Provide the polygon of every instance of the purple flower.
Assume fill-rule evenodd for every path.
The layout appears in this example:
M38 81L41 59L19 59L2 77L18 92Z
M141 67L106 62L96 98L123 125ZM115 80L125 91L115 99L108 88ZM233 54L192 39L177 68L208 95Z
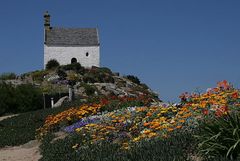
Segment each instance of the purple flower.
M98 118L84 118L86 119L81 119L81 120L71 125L64 128L63 130L66 132L70 133L75 131L75 129L82 127L88 124L93 123L99 122L100 119Z

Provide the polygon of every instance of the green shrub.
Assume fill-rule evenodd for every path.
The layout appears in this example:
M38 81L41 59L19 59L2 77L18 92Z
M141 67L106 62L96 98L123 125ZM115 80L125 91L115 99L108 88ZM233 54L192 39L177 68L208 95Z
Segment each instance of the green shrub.
M82 83L81 86L84 87L85 91L85 93L89 96L95 95L94 94L97 89L96 88L96 87L93 86L85 83Z
M108 70L104 69L103 71L101 68L92 68L89 72L85 73L83 77L83 82L88 83L113 83L115 82L113 76L111 72L110 75ZM106 70L106 72L104 71Z
M58 68L57 73L61 80L65 80L67 76L66 72L61 68Z
M98 68L98 71L103 73L107 73L111 75L113 74L111 70L109 68L105 67L102 67Z
M56 68L60 65L58 61L54 59L52 59L48 61L46 65L46 68L47 70Z
M31 75L33 80L36 81L40 81L40 82L44 80L44 76L48 74L48 72L44 70L38 71L38 70L33 72L29 75Z
M44 157L40 161L70 161L74 160L83 161L98 161L102 160L107 161L153 161L157 160L162 161L184 161L188 159L189 155L189 149L193 147L195 144L191 133L179 133L181 134L176 134L171 137L167 139L155 139L143 141L137 144L129 150L121 150L119 145L115 143L110 143L106 141L100 142L96 144L83 145L81 136L76 134L72 134L68 136L62 140L52 141L53 137L52 135L48 135L43 141L41 147L41 153ZM75 145L77 142L81 146L75 150L71 147Z
M78 63L71 63L73 64L62 65L60 68L66 71L72 70L78 73L83 74L84 74L85 70L85 68L80 65L82 64Z
M36 130L41 127L44 123L46 117L51 114L55 114L63 111L71 107L73 107L68 105L70 104L67 104L60 107L51 109L44 109L31 112L24 113L17 116L0 121L0 148L7 146L15 146L23 144L35 139L36 134Z
M128 75L125 77L134 83L138 84L139 86L141 82L140 81L138 77L132 75Z
M93 74L89 73L85 73L83 77L83 82L86 83L93 83L97 82L96 78Z
M201 124L200 129L200 134L196 136L198 139L199 143L198 150L199 148L199 153L204 155L208 158L212 158L220 156L231 159L240 159L240 117L239 113L232 113L225 116L219 117L210 118L206 120Z
M41 109L43 106L42 95L40 89L30 84L25 84L14 87L13 85L4 83L0 83L0 116L5 114L6 113L20 113L34 110Z
M7 80L16 79L16 77L17 77L15 73L4 73L0 75L0 80Z

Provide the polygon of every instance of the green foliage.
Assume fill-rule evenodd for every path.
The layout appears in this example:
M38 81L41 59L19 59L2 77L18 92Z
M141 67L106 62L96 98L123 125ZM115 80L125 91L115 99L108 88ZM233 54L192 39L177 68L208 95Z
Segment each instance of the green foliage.
M111 70L109 68L105 67L102 67L98 68L99 72L103 73L107 73L111 75L113 74Z
M4 73L0 75L0 80L9 80L16 79L16 74L14 73Z
M93 68L86 73L85 73L83 77L83 81L86 83L113 83L115 82L113 76L113 75L110 69L106 68L101 68L95 67Z
M54 69L58 67L60 65L58 61L54 59L52 59L48 61L46 65L46 69L49 70L50 69Z
M33 72L29 75L31 75L33 80L36 81L43 81L44 80L44 76L48 74L48 72L44 70L38 71L38 70Z
M189 148L194 145L193 138L191 134L183 133L181 134L177 134L165 140L159 139L149 140L143 141L137 144L129 150L124 150L120 149L120 145L116 144L117 143L100 142L97 144L91 144L84 146L80 147L79 149L75 150L71 147L77 144L82 145L82 139L80 135L74 134L68 136L62 140L51 141L54 137L52 135L48 135L43 141L41 146L41 150L43 157L40 161L49 161L47 160L56 161L70 161L74 160L83 161L98 161L102 160L107 161L151 161L155 160L170 161L176 160L177 161L183 161L187 160L188 156Z
M12 86L14 85L4 83L0 83L0 116L6 113L18 113L25 112L42 108L43 107L42 102L42 97L40 89L33 86L34 85L28 84L20 85L16 87Z
M67 105L56 108L50 109L44 109L31 112L24 113L17 116L0 121L0 148L7 146L15 146L23 144L28 142L31 140L35 139L36 131L39 127L43 125L46 117L51 114L55 114L63 111L73 106L69 106L67 103Z
M222 117L218 117L210 118L206 120L201 124L200 129L200 133L197 137L199 141L199 152L209 158L213 158L215 157L222 156L231 159L240 159L240 117L239 113L232 113Z
M78 63L71 63L73 64L63 65L61 67L59 67L65 71L73 70L74 71L78 73L83 74L85 72L85 68L80 65L82 64Z
M94 94L97 89L93 86L85 83L82 83L81 86L84 87L85 91L85 93L89 96L95 95Z
M138 77L132 75L128 75L125 77L134 83L138 84L139 86L141 82L140 81Z
M58 68L57 73L61 80L65 80L67 76L66 72L61 68Z
M83 82L88 83L95 83L99 81L100 80L95 80L97 79L94 74L89 73L85 73L83 77Z

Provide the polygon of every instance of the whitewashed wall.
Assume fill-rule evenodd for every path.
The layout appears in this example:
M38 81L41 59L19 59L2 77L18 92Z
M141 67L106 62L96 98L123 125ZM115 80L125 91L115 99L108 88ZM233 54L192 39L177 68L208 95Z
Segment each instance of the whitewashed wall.
M97 66L98 68L100 65L100 51L99 46L83 47L56 47L44 45L44 68L45 68L48 61L52 59L56 59L60 64L61 65L71 64L71 60L72 58L76 58L77 60L82 66L87 67ZM86 56L86 54L87 53L90 55Z

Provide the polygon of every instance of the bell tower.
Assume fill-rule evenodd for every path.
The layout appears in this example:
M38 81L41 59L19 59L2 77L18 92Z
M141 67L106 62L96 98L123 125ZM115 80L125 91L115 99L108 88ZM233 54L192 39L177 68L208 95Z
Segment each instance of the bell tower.
M50 24L50 16L47 10L44 14L44 25L45 31L49 31L51 29Z

